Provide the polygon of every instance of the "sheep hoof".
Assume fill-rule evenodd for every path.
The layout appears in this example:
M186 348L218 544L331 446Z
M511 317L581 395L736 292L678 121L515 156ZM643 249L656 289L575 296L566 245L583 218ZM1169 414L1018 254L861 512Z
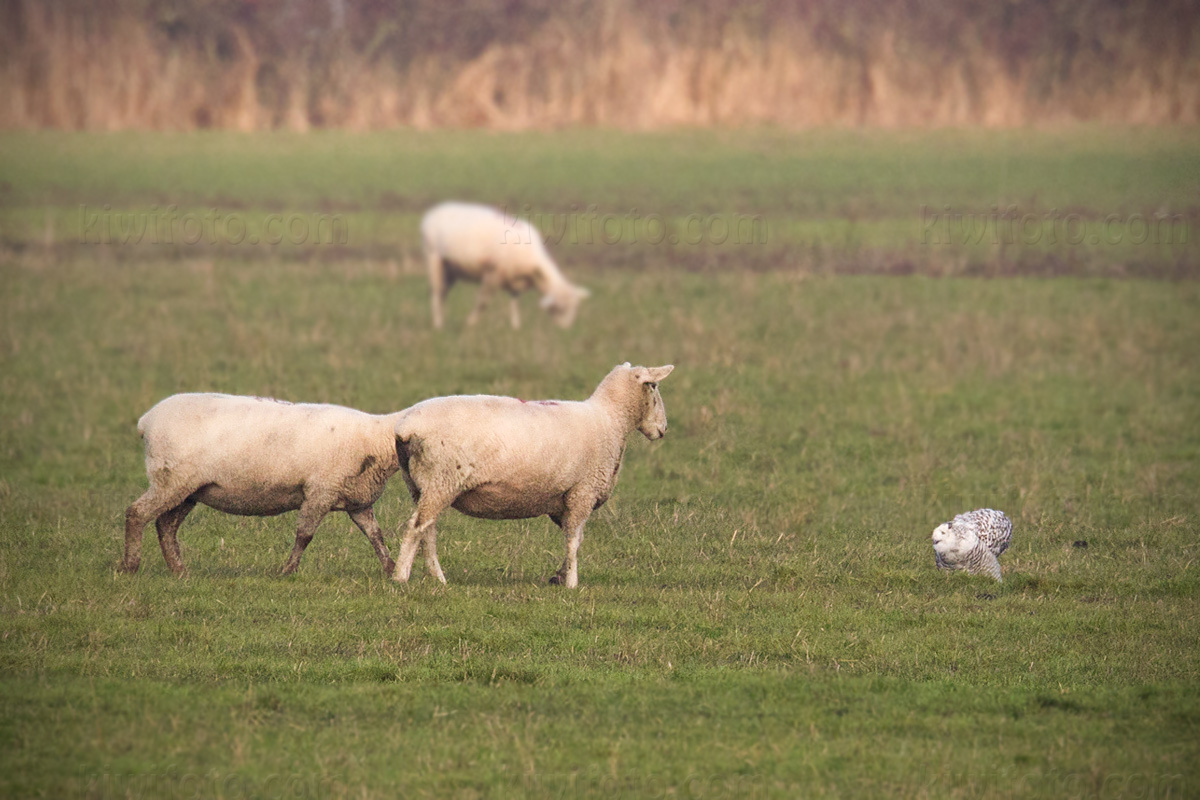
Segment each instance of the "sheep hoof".
M117 570L118 572L126 574L133 574L139 571L140 564L136 563L123 562L118 565Z
M548 582L551 585L561 585L565 583L565 581L563 577L557 574L551 577Z

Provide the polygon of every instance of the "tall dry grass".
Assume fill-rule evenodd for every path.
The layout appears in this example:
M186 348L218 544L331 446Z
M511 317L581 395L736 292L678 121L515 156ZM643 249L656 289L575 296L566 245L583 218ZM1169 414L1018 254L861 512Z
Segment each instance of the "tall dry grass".
M1134 124L1193 124L1200 121L1200 8L1186 1L1131 5L1111 0L1041 2L770 0L749 5L728 0L640 5L628 0L610 2L519 0L502 5L473 0L377 0L353 4L340 0L109 0L97 3L13 0L0 11L0 127L86 130L227 128L241 130L329 127L366 130L400 126L522 129L580 125L649 129L666 126L753 125L1004 126L1081 121Z

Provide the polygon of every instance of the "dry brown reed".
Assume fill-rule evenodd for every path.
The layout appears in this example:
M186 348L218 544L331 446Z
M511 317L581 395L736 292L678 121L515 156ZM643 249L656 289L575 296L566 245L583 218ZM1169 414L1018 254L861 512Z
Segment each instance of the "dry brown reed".
M513 130L592 125L644 130L669 126L1015 126L1082 121L1130 124L1196 124L1200 118L1200 9L1188 2L1131 5L1107 0L989 3L978 2L771 0L750 5L721 0L687 4L526 0L499 5L472 0L384 0L354 5L341 0L107 0L97 3L12 0L0 13L0 127L96 130L224 128L238 130L325 127L352 129L478 127Z

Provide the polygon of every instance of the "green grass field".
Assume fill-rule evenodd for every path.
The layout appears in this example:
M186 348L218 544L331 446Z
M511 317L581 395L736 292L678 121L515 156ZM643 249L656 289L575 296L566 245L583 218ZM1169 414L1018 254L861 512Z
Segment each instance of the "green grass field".
M600 131L509 135L469 132L279 135L6 133L0 168L0 244L16 250L49 245L61 251L119 249L122 259L196 256L197 252L233 259L263 259L309 252L290 244L322 242L310 255L385 260L416 253L418 217L430 204L451 197L479 200L533 215L552 236L562 262L577 269L796 270L813 273L1195 277L1200 260L1199 225L1200 149L1191 130L1081 128L1066 132L875 131L709 132L634 135ZM321 215L340 218L339 232L319 227ZM284 240L282 248L262 245L271 238Z
M923 133L433 134L0 136L0 657L0 795L7 797L1190 797L1200 790L1200 301L1196 243L930 246L919 207L1060 209L1090 223L1177 211L1193 233L1200 149L1186 132L1083 130L1046 133ZM139 575L117 575L125 507L146 488L136 418L170 392L208 390L337 403L382 413L450 392L581 399L616 362L677 365L661 388L672 428L660 443L631 439L617 493L587 524L577 592L545 585L561 559L561 537L550 521L482 522L449 511L439 529L445 588L417 571L408 587L385 580L366 540L343 514L326 518L295 576L277 576L291 546L296 515L254 520L198 508L180 531L187 576L172 578L149 531ZM678 234L689 215L760 214L770 222L768 242L555 244L563 271L594 291L574 329L561 332L524 296L525 329L512 332L498 303L475 330L462 328L473 290L454 290L446 332L430 331L426 284L414 259L416 220L427 203L451 195L554 212L597 205L597 213L655 212ZM78 206L114 214L215 209L244 216L342 214L349 236L344 245L87 241ZM1005 509L1016 523L1003 583L935 569L929 534L940 521L981 505ZM393 553L411 502L397 479L376 507Z

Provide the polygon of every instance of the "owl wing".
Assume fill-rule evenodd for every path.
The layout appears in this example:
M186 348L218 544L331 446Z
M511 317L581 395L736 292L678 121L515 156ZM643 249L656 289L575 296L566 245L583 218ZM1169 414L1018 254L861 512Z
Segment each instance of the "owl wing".
M974 532L979 539L993 555L999 556L1006 550L1011 542L1012 524L1010 520L1003 512L988 508L984 508L958 515L954 521L955 527L968 528Z
M999 556L1007 550L1011 542L1011 527L1008 526L988 543L988 547L991 553L995 556Z
M1010 546L1012 534L1012 523L1004 514L997 514L997 516L989 520L983 535L981 538L986 544L991 553L996 556L1000 555Z

